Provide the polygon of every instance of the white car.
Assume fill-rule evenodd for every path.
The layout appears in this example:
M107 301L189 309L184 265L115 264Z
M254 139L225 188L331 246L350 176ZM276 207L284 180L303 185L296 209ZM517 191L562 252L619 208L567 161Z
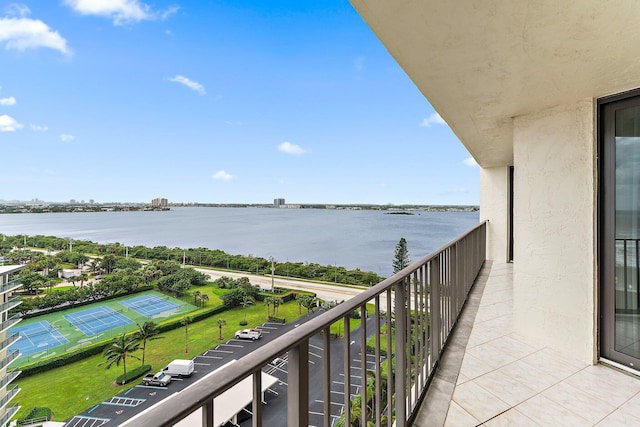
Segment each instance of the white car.
M236 331L235 336L236 339L250 339L255 341L261 337L262 333L263 332L259 329L253 328L252 329L248 329L240 330Z

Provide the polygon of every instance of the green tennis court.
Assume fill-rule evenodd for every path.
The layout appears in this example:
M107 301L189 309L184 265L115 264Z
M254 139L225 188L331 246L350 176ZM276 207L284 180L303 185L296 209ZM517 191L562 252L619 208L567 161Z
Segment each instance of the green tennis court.
M185 314L198 309L194 306L156 291L148 291L79 307L26 319L9 329L8 333L17 332L21 335L21 339L11 345L9 349L17 349L22 354L11 363L12 367L60 354L137 329L137 325L149 321L158 323L166 319ZM28 331L47 323L52 327L40 329L32 334ZM39 345L24 345L33 340L34 336L40 336Z

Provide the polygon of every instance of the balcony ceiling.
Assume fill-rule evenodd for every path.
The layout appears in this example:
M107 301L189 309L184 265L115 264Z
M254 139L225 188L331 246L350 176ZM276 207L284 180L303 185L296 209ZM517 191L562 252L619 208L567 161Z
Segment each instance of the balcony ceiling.
M512 133L512 118L588 97L598 98L640 86L640 8L634 0L607 2L601 0L541 1L508 0L448 1L426 0L350 0L354 7L436 110L445 120L482 167L511 165L513 160Z

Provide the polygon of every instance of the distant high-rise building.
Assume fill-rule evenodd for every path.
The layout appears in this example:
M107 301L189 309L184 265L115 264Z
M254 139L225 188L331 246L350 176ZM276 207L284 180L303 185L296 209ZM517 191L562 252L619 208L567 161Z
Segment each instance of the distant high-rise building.
M151 201L151 205L154 207L167 207L168 203L168 199L164 198L156 198Z
M283 198L277 198L275 199L274 200L274 207L277 208L281 207L281 206L285 205L285 199Z
M90 204L94 204L94 199L90 199L89 202Z

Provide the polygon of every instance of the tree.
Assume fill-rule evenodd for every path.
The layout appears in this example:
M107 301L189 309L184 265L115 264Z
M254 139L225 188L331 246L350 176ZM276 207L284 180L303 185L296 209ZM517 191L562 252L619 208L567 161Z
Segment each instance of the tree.
M248 306L252 305L255 303L255 299L251 296L247 295L244 295L240 304L244 309L244 320L246 323L246 319Z
M188 353L188 326L192 321L191 317L187 316L183 317L183 318L181 322L185 327L185 353Z
M274 311L274 316L277 316L278 312L278 307L284 303L283 299L278 297L274 297L273 303Z
M138 359L140 359L132 353L138 350L140 343L135 336L127 336L124 334L117 338L109 345L104 349L103 354L106 360L98 365L106 365L106 369L109 369L114 363L117 367L122 361L124 370L124 380L126 381L127 372L126 365L126 360L128 356Z
M194 305L196 304L198 300L201 296L201 292L197 290L193 292L192 295L194 298Z
M393 264L394 274L408 266L410 263L409 256L407 248L407 242L403 236L398 243L395 248L395 255L393 260Z
M209 301L209 295L205 293L201 293L200 298L201 304L201 308L203 308L205 304L205 303Z
M82 288L84 286L84 282L88 279L88 275L87 274L83 272L78 277L80 281L80 287Z
M222 319L218 319L217 322L219 330L219 340L221 341L224 339L222 334L222 330L223 328L226 324L226 320Z
M267 307L267 319L270 315L270 307L273 303L274 302L274 298L272 297L265 297L263 301L265 306Z
M160 339L164 337L155 337L159 333L159 329L157 324L151 321L147 321L142 325L138 324L138 330L135 334L135 336L142 344L142 365L144 365L145 359L146 344L148 340Z

